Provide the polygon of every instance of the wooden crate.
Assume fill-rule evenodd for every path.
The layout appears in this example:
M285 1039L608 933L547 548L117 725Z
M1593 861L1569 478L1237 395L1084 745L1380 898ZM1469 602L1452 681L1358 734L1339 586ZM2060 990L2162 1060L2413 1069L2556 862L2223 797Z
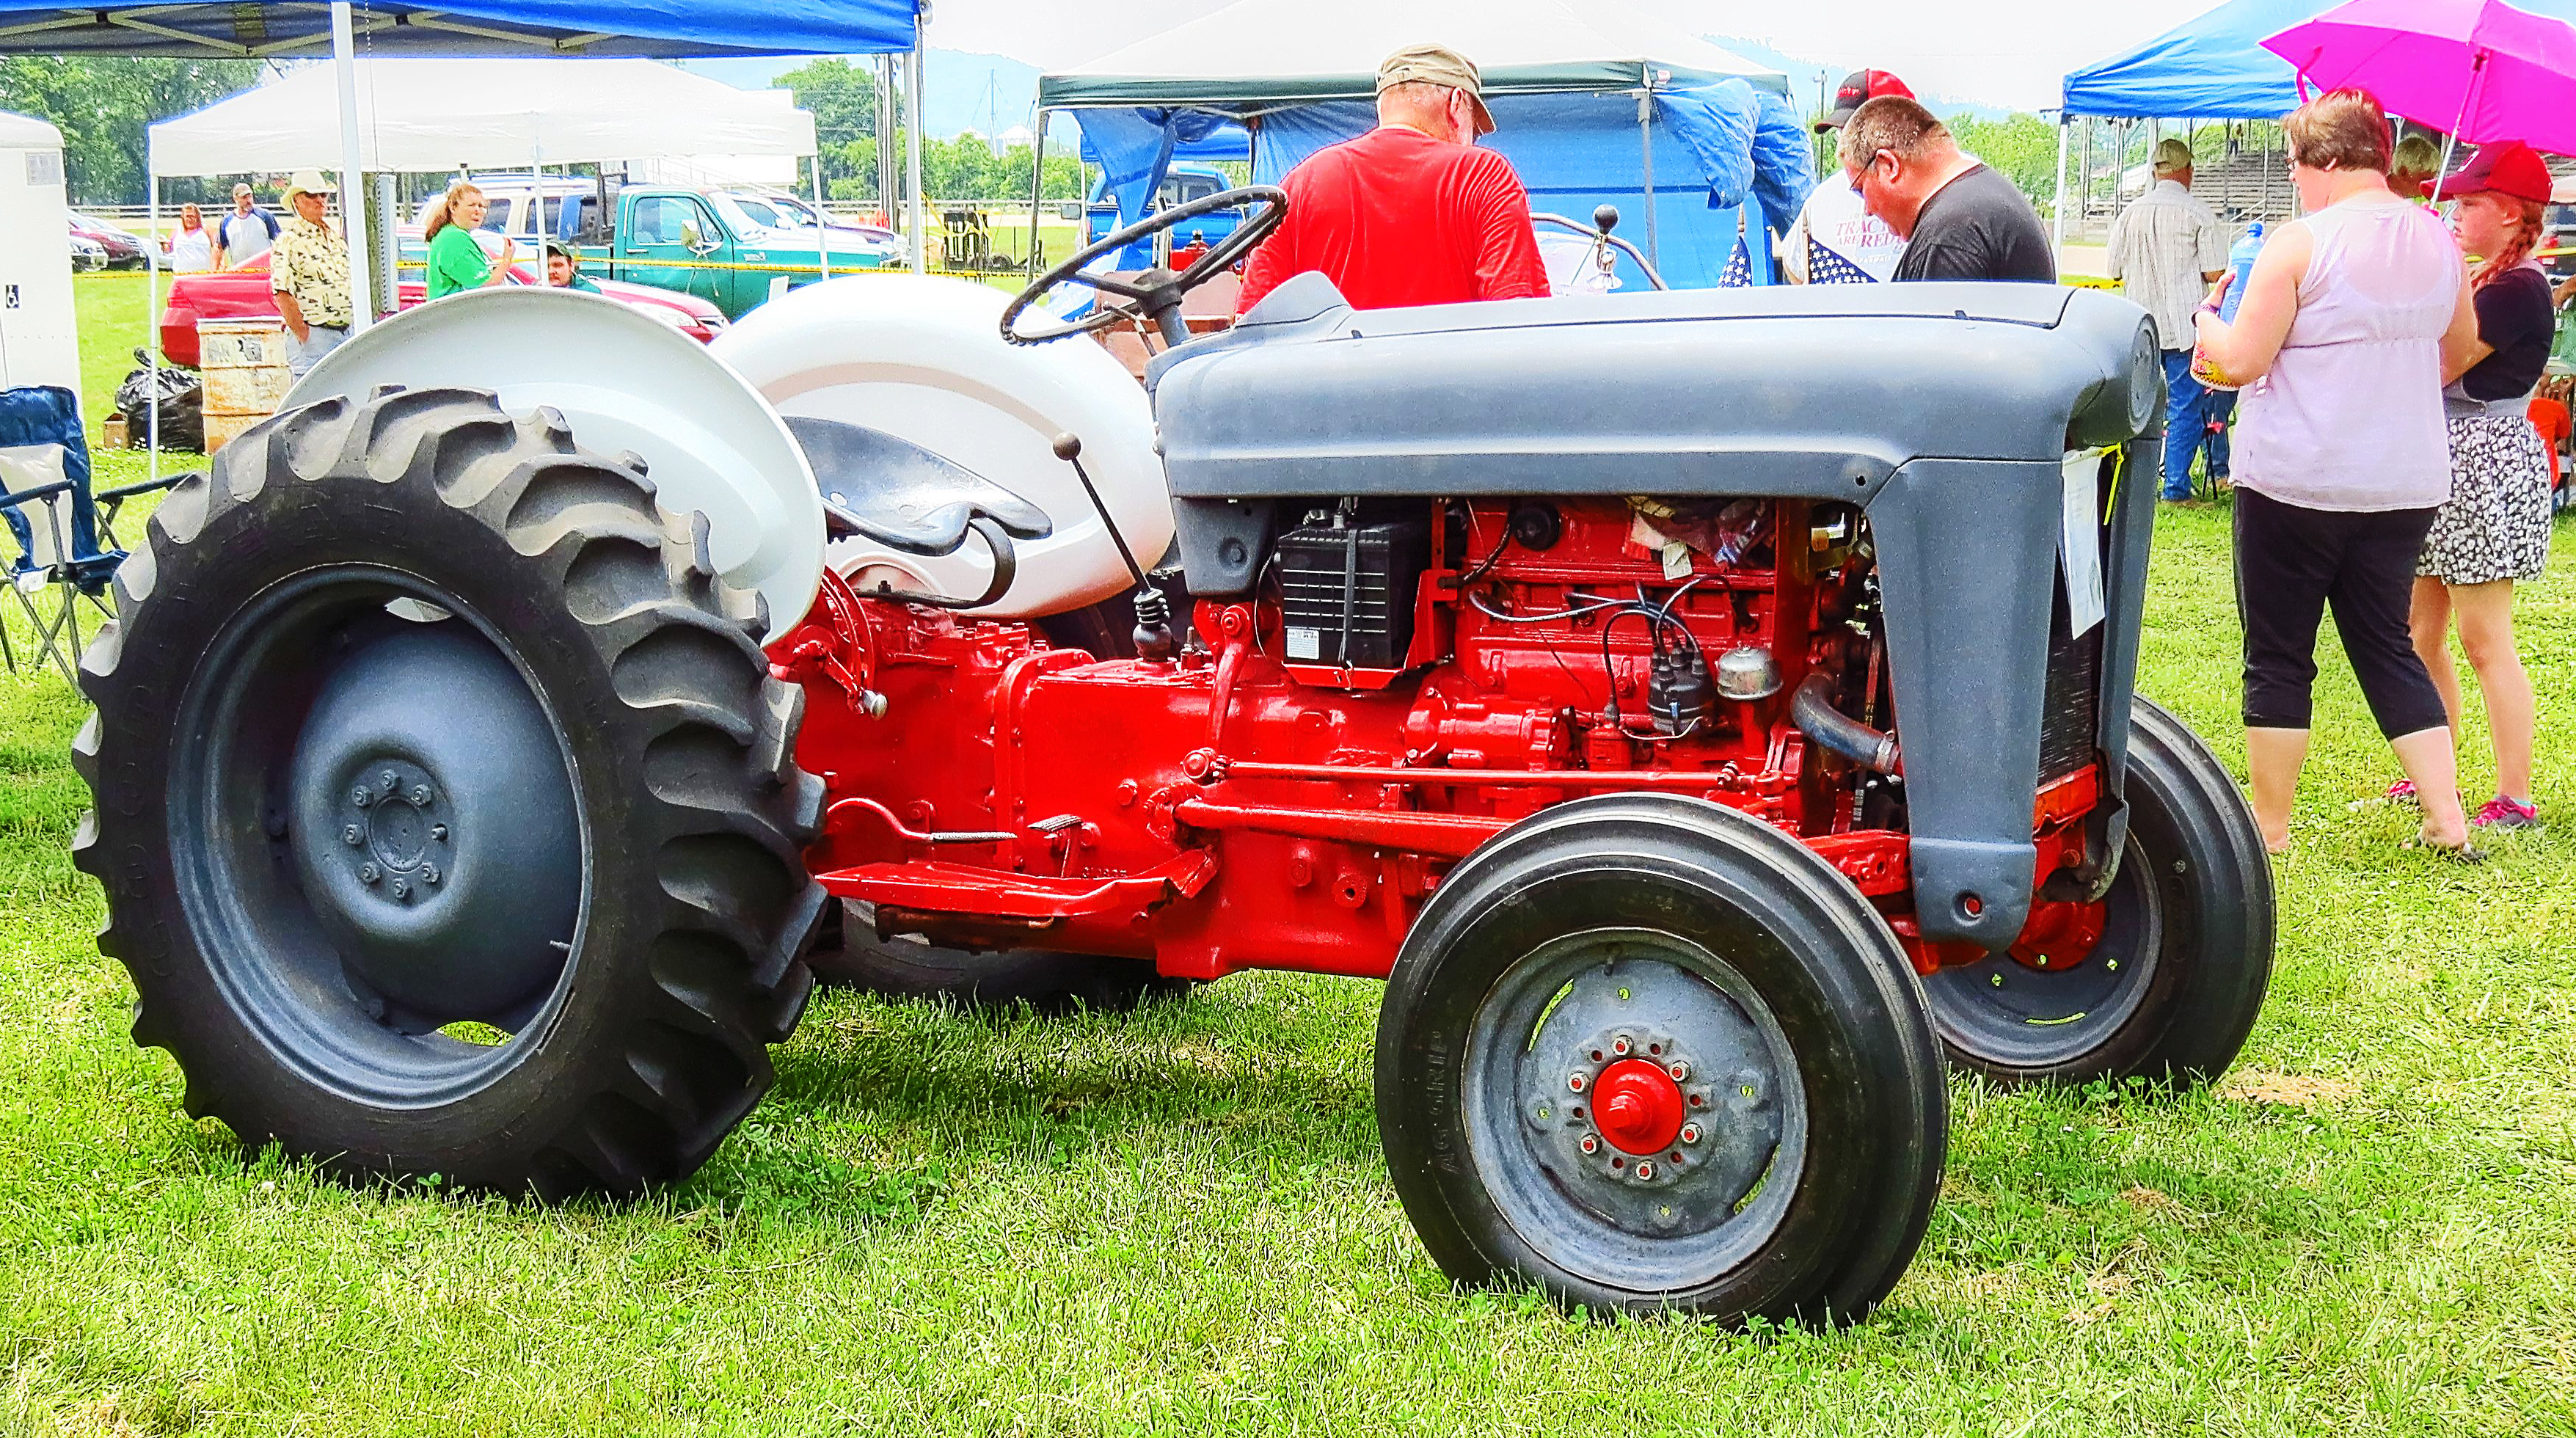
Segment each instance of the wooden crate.
M266 419L268 415L239 415L209 413L204 415L204 452L210 456L242 432Z

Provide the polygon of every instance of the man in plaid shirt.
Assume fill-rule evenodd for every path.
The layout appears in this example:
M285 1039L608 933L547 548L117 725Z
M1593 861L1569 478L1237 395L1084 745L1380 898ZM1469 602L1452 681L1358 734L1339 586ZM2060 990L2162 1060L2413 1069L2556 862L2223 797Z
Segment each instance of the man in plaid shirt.
M296 172L284 195L295 216L282 230L273 248L270 267L272 292L293 341L289 369L299 379L322 357L347 339L352 321L347 242L326 222L327 200L335 190L315 169Z

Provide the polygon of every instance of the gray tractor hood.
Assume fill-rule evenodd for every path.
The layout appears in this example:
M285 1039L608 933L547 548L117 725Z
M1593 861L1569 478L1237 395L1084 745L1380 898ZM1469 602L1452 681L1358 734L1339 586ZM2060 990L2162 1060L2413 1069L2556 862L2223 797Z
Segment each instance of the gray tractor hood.
M2026 921L2037 853L2031 838L2044 713L2092 732L2110 802L2097 808L2087 847L2105 866L2121 854L2127 814L2120 805L2156 477L2163 379L2150 317L2112 294L2019 284L1911 284L1653 293L1355 312L1320 274L1286 282L1231 331L1170 350L1151 371L1182 559L1197 596L1248 591L1274 534L1313 502L1341 496L1598 495L1809 497L1862 504L1874 535L1908 799L1916 912L1925 937L2005 949ZM2105 622L2079 646L2068 631L2058 557L2072 450L2119 447L2118 463L2094 461Z
M2147 427L2162 396L2160 358L2146 312L2108 293L2019 284L1897 284L1656 292L1354 312L1323 275L1310 273L1282 284L1233 329L1160 356L1151 375L1171 490L1178 498L1555 493L1806 495L1865 501L1902 465L1919 458L2050 460L2084 445L2117 444Z

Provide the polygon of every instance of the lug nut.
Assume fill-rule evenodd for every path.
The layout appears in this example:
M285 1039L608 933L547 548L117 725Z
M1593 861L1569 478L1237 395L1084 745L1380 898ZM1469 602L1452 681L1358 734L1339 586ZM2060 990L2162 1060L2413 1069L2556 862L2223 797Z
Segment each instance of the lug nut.
M1587 1155L1597 1153L1599 1146L1599 1141L1596 1135L1584 1134L1579 1141L1580 1151Z
M344 827L342 834L343 842L351 846L360 846L364 840L364 835L359 826L352 824Z
M1636 1164L1634 1171L1635 1177L1641 1181L1653 1179L1654 1174L1654 1165L1650 1162L1642 1160Z
M448 836L447 826L440 824L433 824L429 832L431 840L438 842L445 842Z
M351 792L351 801L354 806L363 809L371 805L374 798L373 792L362 785Z
M432 801L433 791L425 784L418 784L411 787L408 797L413 805L425 807Z
M434 886L441 881L441 872L435 864L426 864L422 867L420 878L424 884Z
M1700 1139L1700 1130L1696 1124L1684 1124L1679 1133L1679 1139L1686 1144L1695 1144Z
M1570 1091L1580 1093L1585 1089L1588 1080L1583 1072L1577 1071L1569 1076L1568 1085Z
M374 863L362 863L357 872L359 878L362 883L369 885L374 885L382 879L382 873Z
M388 769L379 773L378 782L382 789L389 795L395 791L399 782L398 777L392 770Z
M1623 1035L1614 1039L1611 1045L1611 1049L1614 1054L1625 1055L1631 1052L1632 1046L1630 1039Z
M1673 1080L1677 1082L1685 1081L1689 1078L1690 1070L1687 1062L1675 1061L1669 1065L1668 1072Z
M391 885L391 894L397 899L407 899L410 894L410 888L408 882L402 878L395 878Z

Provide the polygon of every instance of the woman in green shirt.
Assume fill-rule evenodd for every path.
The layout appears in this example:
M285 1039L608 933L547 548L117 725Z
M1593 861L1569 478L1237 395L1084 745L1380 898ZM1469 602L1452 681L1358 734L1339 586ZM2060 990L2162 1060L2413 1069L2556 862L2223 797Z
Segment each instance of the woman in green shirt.
M487 258L473 234L488 210L488 202L478 187L460 178L431 206L426 216L425 237L428 241L427 296L432 300L461 291L504 282L515 255L515 243L505 238L497 263Z

